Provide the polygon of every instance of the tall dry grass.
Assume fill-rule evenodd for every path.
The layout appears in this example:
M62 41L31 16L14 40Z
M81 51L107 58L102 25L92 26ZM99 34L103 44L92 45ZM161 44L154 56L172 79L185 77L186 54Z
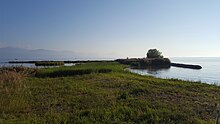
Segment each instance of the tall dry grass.
M6 71L9 71L18 73L23 76L33 76L35 74L37 69L33 68L26 67L20 66L15 66L13 67L4 67L0 68L0 72L2 73Z
M0 73L0 93L12 93L18 91L22 86L22 78L25 76L15 71L5 70L1 70Z
M35 73L35 69L28 68L24 67L12 67L8 68L5 67L1 68L0 69L0 113L1 114L5 115L3 114L18 113L25 112L30 109L28 104L27 97L25 94L26 89L27 89L24 83L24 78L27 76L33 75ZM3 116L2 117L3 119Z

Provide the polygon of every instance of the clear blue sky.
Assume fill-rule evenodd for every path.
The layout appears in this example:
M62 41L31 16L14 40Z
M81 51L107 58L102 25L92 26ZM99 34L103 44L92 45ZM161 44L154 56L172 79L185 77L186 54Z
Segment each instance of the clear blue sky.
M164 56L170 57L175 56L220 56L220 0L0 0L0 47L12 46L13 47L20 47L32 49L68 50L83 53L90 53L104 57L143 57L149 48L157 48L163 52Z

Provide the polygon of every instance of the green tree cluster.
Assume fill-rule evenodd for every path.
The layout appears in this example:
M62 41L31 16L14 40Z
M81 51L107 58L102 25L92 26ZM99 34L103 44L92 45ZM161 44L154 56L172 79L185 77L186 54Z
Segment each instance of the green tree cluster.
M163 58L162 54L163 53L156 49L151 49L149 50L148 50L147 54L147 58Z

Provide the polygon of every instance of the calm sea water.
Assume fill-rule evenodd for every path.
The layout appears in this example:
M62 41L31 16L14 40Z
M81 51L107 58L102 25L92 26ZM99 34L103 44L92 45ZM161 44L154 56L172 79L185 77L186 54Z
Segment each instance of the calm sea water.
M198 64L202 66L203 68L200 70L188 69L184 68L172 67L168 69L162 69L158 70L156 69L130 69L131 72L137 73L143 75L149 75L154 76L160 78L175 78L184 80L195 81L200 81L205 83L214 84L220 85L220 57L216 58L212 57L204 57L200 58L194 57L184 57L182 58L170 58L172 62L190 64Z

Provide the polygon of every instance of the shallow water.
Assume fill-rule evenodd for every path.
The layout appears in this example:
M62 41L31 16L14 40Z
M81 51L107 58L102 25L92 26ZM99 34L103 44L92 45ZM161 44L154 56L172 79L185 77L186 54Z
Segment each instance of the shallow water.
M35 66L35 64L29 63L9 63L7 62L12 61L14 60L6 59L0 59L0 67L8 67L17 66L21 66L35 68L47 68L56 67L60 67L58 66ZM71 66L75 65L75 63L65 63L64 66ZM35 61L36 60L32 59L30 60L20 60L23 61L33 61L31 60ZM53 59L48 59L49 61ZM55 59L52 61L57 61ZM41 61L43 60L38 60Z
M198 70L192 69L183 68L173 67L171 66L170 68L166 69L128 69L132 72L137 73L143 75L149 75L154 76L160 78L175 78L184 80L195 81L200 81L205 83L214 84L220 85L220 58L213 58L205 57L201 58L186 57L182 58L170 58L172 62L188 64L198 64L202 66L202 69Z
M59 67L61 66L36 66L35 64L25 63L20 64L22 63L17 64L13 63L14 64L8 63L0 63L0 67L7 67L20 66L28 67L35 68L48 68ZM74 63L66 63L68 64L64 64L64 66L72 66L76 64Z

